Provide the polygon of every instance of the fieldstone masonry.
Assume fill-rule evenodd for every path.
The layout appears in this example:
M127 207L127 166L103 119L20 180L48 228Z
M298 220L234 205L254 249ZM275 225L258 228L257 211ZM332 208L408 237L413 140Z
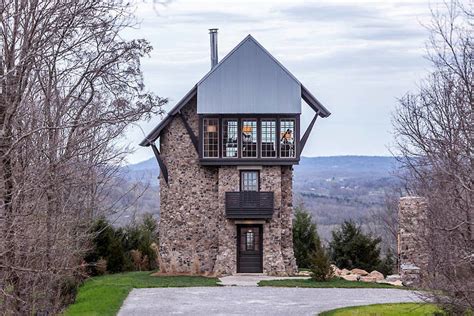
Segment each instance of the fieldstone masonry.
M169 177L168 186L160 176L160 195L161 201L159 230L160 234L160 268L163 273L179 273L223 275L236 273L237 265L236 259L237 231L235 222L225 218L225 191L239 191L240 174L237 166L208 167L200 165L198 155L180 118L175 118L164 130L160 139L160 149L162 158L168 169ZM260 170L260 185L262 191L274 191L275 205L273 218L263 224L263 271L270 275L294 275L297 271L296 262L294 257L292 239L292 166L258 166ZM196 135L198 135L199 122L196 110L196 98L193 98L181 111Z
M426 236L427 232L425 225L427 210L427 203L425 199L421 197L404 197L400 199L399 208L399 226L398 249L400 272L403 284L408 285L419 286L423 284L423 277L428 271L428 248L426 244Z

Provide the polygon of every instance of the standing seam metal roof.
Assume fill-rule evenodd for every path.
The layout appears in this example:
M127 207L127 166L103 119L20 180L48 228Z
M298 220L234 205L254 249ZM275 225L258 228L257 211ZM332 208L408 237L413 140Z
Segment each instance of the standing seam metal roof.
M197 91L198 85L202 83L205 80L225 62L241 46L248 40L252 40L257 45L293 79L299 84L301 85L301 97L320 117L327 117L331 114L311 93L306 87L302 85L298 79L292 74L256 40L249 34L233 49L192 88L169 112L165 118L154 128L140 144L140 146L150 146L159 137L161 132L170 122L173 118L193 97L197 95Z

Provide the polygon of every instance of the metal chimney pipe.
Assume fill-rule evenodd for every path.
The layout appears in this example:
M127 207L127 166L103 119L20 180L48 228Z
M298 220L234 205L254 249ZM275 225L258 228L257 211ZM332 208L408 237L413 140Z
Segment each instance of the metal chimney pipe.
M218 59L217 34L218 29L216 28L211 28L213 29L209 29L210 39L210 43L211 63L211 69L215 67L218 63Z

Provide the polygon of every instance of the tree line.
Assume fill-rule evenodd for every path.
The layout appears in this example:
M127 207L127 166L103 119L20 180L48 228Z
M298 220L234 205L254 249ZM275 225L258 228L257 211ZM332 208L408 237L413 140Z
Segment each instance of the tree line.
M118 146L117 142L131 124L159 113L166 101L145 90L139 61L153 49L145 39L125 40L119 34L135 24L131 5L119 0L52 1L48 1L0 1L0 280L0 300L3 312L16 315L33 314L57 314L65 303L62 291L65 280L76 280L81 270L82 258L89 249L93 234L90 228L95 218L112 211L118 212L116 199L107 194L116 180L114 176L129 149Z
M392 274L396 267L396 260L392 250L388 248L384 256L382 255L380 246L381 238L375 237L368 233L364 233L361 227L352 221L344 221L339 227L332 231L332 239L327 246L324 246L318 234L316 224L313 222L311 214L305 209L303 205L299 205L295 209L293 224L293 239L294 251L297 264L300 269L310 269L312 273L312 277L319 281L325 281L332 277L332 272L331 263L341 269L346 269L350 270L356 268L365 270L369 272L375 270L385 275Z

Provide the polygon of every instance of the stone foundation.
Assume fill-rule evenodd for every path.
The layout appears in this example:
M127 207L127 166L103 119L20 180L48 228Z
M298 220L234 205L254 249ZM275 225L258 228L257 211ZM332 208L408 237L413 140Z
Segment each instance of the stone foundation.
M160 138L160 149L162 158L168 169L169 179L168 185L160 176L160 195L161 201L159 230L160 234L160 268L163 273L179 273L223 275L236 273L237 230L235 222L225 218L225 191L239 191L240 183L240 172L236 166L209 167L200 165L198 155L181 120L175 118L165 129ZM274 216L263 224L263 272L272 275L294 275L297 269L293 252L292 233L292 166L256 166L260 171L260 183L261 191L274 191ZM196 135L198 135L198 117L196 111L196 99L194 98L181 111Z

